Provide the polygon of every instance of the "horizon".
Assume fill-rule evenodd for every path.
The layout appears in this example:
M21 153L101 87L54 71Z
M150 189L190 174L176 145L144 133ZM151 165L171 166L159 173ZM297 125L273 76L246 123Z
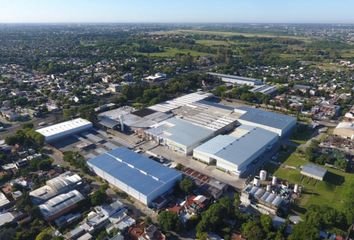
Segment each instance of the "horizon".
M90 23L117 23L186 24L242 24L246 23L253 24L354 24L354 17L351 11L354 7L354 2L348 0L344 0L339 3L332 0L315 0L311 1L301 0L294 2L286 2L279 0L271 0L267 1L257 0L240 0L236 1L226 0L217 1L207 0L196 0L192 2L185 0L166 2L162 0L152 0L147 2L143 0L132 0L128 2L109 0L92 0L88 1L80 0L73 1L67 0L35 0L31 1L21 0L13 0L10 2L3 2L0 11L0 23L3 24L53 24L60 24L77 23L81 24Z

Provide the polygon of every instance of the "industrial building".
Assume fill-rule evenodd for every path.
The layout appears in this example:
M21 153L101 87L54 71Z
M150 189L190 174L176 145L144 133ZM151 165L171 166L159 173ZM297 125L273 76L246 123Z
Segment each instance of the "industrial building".
M268 189L268 190L260 186L255 186L250 184L246 186L246 187L241 193L241 198L240 196L241 203L245 206L250 206L254 208L264 214L271 214L275 215L278 213L279 209L284 208L288 205L290 196L292 191L289 189L284 189L280 188L276 190Z
M251 86L262 85L263 83L263 81L258 79L251 78L239 76L223 74L215 73L208 73L209 75L219 77L223 82L235 85L246 85Z
M314 164L308 164L303 166L302 165L301 173L302 175L318 180L323 181L324 178L327 172L327 169L316 165Z
M262 128L269 131L276 133L281 137L289 135L295 127L297 122L296 118L290 116L272 112L265 111L260 109L244 106L234 109L238 112L242 114L238 120L242 124Z
M354 140L354 122L340 122L336 127L333 132L334 135L344 138L352 140Z
M168 147L172 150L185 155L188 155L192 153L193 149L214 136L215 135L215 131L197 125L185 120L177 118L172 118L167 120L153 126L145 132L149 139L154 140L159 143Z
M78 203L84 199L84 197L81 193L76 190L74 190L67 193L61 194L49 200L43 204L39 205L39 209L44 218L48 221L52 221L59 217L68 212L77 206Z
M217 103L209 101L202 100L194 103L191 103L176 109L172 111L178 117L192 123L211 130L216 132L216 134L231 130L238 124L237 120L242 115L239 113L234 111L234 108Z
M99 176L136 199L145 204L148 205L156 198L169 191L173 188L176 182L182 178L182 174L172 169L166 167L142 155L136 153L126 148L120 147L89 160L87 163L90 168Z
M165 113L161 112L158 112L148 108L140 110L136 110L136 109L128 106L124 106L119 108L104 112L99 114L98 117L100 125L108 129L114 129L119 130L123 132L136 131L143 130L149 128L150 126L172 117L172 114Z
M75 189L82 185L82 180L80 176L69 171L68 171L54 178L47 181L46 180L46 185L34 190L30 192L29 196L30 196L32 202L36 205L43 203L52 198L62 193L64 193Z
M210 98L213 97L213 94L200 91L192 93L191 93L177 98L160 103L149 107L148 108L155 111L160 112L166 112L164 113L170 112L173 110L186 105L192 103L202 100L205 100Z
M226 171L241 175L245 172L250 164L261 157L263 153L272 148L274 144L278 141L278 135L272 132L260 128L243 125L237 128L237 132L232 135L219 135L194 149L193 154L194 158L208 164L216 164L217 167Z
M259 85L257 86L256 86L250 90L250 92L257 93L257 92L262 93L267 95L271 95L277 91L277 87L276 86L266 85Z
M35 131L39 133L45 137L45 141L48 142L52 142L69 136L89 129L92 128L92 123L89 121L81 118L77 118L77 119L72 120L46 127L37 130Z

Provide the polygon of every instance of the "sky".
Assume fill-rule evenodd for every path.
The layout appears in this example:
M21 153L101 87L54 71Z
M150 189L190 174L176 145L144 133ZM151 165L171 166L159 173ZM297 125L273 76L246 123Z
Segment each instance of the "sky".
M0 23L83 23L87 22L92 23L116 22L123 23L146 23L248 23L354 23L354 0L0 0Z

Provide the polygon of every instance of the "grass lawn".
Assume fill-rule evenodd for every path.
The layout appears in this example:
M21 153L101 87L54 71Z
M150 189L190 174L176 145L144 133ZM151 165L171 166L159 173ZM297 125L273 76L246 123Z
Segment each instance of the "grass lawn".
M162 52L150 53L145 53L137 52L137 54L154 57L161 57L170 58L175 57L176 54L189 54L194 57L203 56L211 56L212 54L201 52L196 51L192 50L183 49L171 48L164 48L166 49Z
M301 176L299 168L295 169L283 168L284 165L298 167L307 163L308 162L303 155L297 152L293 152L292 154L288 155L284 162L285 164L274 171L274 175L281 179L285 179L294 184L296 183L303 187L302 192L302 196L299 203L300 208L306 208L312 204L321 205L327 205L335 208L339 210L343 208L345 200L351 197L346 194L350 188L354 186L354 174L350 173L345 173L341 171L329 168L324 181L318 181ZM267 169L271 171L273 169Z

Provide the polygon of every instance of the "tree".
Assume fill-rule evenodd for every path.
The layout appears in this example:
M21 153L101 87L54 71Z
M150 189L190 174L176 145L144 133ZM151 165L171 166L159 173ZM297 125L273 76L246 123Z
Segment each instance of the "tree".
M35 240L50 240L52 239L52 235L50 231L51 230L45 229L36 236Z
M272 220L270 216L266 215L261 215L260 220L261 225L263 229L266 233L268 233L272 231Z
M184 192L189 194L190 193L194 190L195 186L194 182L189 178L187 177L183 178L179 183L179 188Z
M90 196L90 201L93 206L101 205L102 204L106 202L108 198L108 195L106 193L106 186L102 186Z
M249 240L256 240L263 239L265 238L265 234L264 232L257 222L253 221L248 221L242 225L242 234Z
M159 213L158 218L158 222L160 227L165 231L176 231L180 230L181 225L180 220L177 214L173 212L169 211L163 211Z
M294 226L293 230L290 236L289 235L289 240L304 240L302 239L311 240L315 240L319 239L319 230L313 225L309 224L305 221L303 221Z

